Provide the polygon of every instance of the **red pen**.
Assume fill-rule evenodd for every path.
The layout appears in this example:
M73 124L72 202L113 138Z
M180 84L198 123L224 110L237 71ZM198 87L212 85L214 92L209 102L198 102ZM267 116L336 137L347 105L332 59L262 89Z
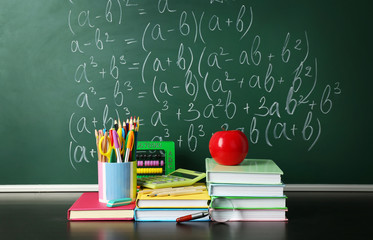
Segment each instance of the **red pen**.
M206 216L208 216L208 212L199 212L201 213L197 213L184 216L180 217L176 219L176 222L181 222L188 221L196 219L202 218Z

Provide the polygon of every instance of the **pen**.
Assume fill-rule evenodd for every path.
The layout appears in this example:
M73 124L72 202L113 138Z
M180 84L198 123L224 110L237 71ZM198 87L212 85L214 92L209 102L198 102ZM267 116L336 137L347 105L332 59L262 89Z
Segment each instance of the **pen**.
M148 194L160 192L165 191L169 191L174 189L171 187L167 188L162 188L158 190L150 189L142 190L138 192L141 194Z
M181 222L188 221L196 219L202 218L209 215L208 212L199 212L201 213L197 213L184 216L180 217L176 219L176 222Z
M188 190L173 191L167 192L162 192L154 194L154 196L159 196L157 197L164 196L172 196L185 195L199 193L203 192L203 190L197 189L190 189Z
M171 187L167 188L163 188L155 190L154 189L150 189L139 191L139 193L145 194L149 194L146 196L155 196L155 194L163 192L177 191L192 190L206 190L206 187L204 186L190 186L186 187L181 187L173 188Z

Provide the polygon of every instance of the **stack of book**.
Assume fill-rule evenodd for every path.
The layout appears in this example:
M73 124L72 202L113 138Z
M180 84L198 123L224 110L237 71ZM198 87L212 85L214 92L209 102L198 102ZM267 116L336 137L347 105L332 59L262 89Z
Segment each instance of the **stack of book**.
M136 221L176 221L176 219L182 216L203 212L207 212L210 198L207 191L205 184L196 184L192 186L181 188L153 189L145 189L139 192L137 197L134 217ZM207 215L206 217L194 220L192 221L209 221L209 217Z
M245 159L241 164L233 166L227 166L218 164L211 158L206 158L206 175L208 190L212 200L211 209L210 211L211 215L216 217L223 216L229 216L228 221L286 221L286 197L284 194L284 186L281 181L282 170L271 160L263 159Z

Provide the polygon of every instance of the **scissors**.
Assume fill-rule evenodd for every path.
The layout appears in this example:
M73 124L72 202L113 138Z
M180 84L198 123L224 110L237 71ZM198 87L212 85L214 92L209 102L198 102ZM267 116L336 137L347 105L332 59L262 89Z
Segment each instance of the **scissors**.
M107 142L108 144L108 148L106 152L105 153L103 149L102 151L102 142L104 141L105 137L105 136L104 136L100 138L99 145L99 150L101 154L105 156L109 159L110 159L110 155L113 149L115 152L115 146L112 142L109 136L106 136ZM119 139L122 144L124 140L122 136L119 136ZM124 150L124 148L121 148L120 152L123 156Z

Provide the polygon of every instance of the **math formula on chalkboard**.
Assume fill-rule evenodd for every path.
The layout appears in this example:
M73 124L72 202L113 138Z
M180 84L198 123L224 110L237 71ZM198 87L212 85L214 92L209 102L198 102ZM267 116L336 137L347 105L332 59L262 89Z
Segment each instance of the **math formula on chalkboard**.
M313 32L302 26L284 26L280 19L273 18L261 7L259 15L256 10L255 1L224 1L204 0L183 2L174 0L143 1L113 0L90 2L69 0L65 24L71 39L65 44L74 68L68 69L68 80L75 85L71 100L73 110L70 114L68 126L70 134L69 147L69 161L75 170L97 160L97 153L94 144L94 130L113 127L115 119L125 120L129 116L140 116L141 141L174 141L177 154L183 155L175 161L199 158L202 165L203 159L208 156L208 142L212 134L224 128L229 130L238 129L245 133L250 143L249 153L260 147L263 151L279 146L290 149L296 148L306 152L315 150L321 137L328 129L324 122L333 114L333 107L338 101L339 95L343 94L343 85L336 79L326 79L319 69L325 69L327 63L317 56L317 46L312 43ZM274 8L268 4L268 9Z

